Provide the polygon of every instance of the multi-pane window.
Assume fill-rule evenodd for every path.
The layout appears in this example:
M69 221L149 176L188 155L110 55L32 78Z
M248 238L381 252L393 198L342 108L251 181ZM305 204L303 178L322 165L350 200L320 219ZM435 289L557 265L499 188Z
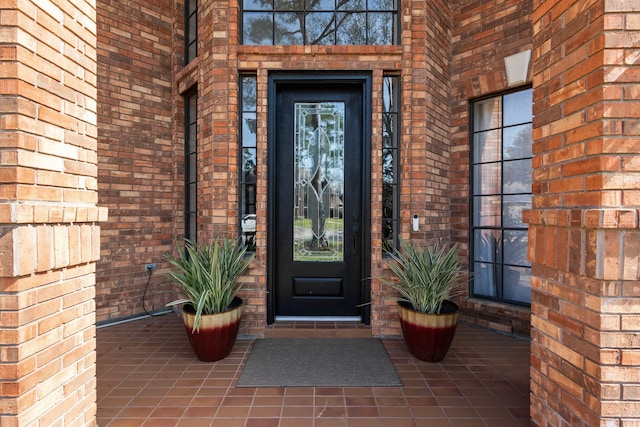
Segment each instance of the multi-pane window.
M257 81L256 76L242 76L240 81L241 101L241 159L239 183L240 181L240 225L242 240L248 250L255 251L256 216L256 201L257 139L256 135L257 89Z
M398 148L399 128L398 123L399 109L399 78L395 76L385 76L383 80L383 99L382 132L383 141L382 154L382 178L383 182L382 215L383 251L392 252L396 246L397 240L399 219L398 202L399 197L398 172Z
M248 45L389 45L396 44L398 39L398 0L244 0L242 13L243 25L243 44Z
M187 64L197 56L197 14L198 0L185 0L185 7L184 39L185 49L185 64Z
M522 211L531 208L532 156L532 90L528 89L478 101L473 104L472 151L472 242L473 280L472 292L474 296L514 303L529 304L531 300L530 294L531 268L527 256L527 226L522 220Z
M184 217L185 225L185 238L196 240L197 234L197 91L191 90L185 97L185 132L184 136L185 142L184 146L185 148L184 174L185 180L185 213Z

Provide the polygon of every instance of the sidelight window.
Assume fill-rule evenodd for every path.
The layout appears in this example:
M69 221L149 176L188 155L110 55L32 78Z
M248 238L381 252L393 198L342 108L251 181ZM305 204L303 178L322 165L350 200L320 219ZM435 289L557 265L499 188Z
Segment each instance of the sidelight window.
M185 238L196 240L197 234L197 90L191 90L185 97L185 132L184 136L185 144L185 159L184 163L185 191L185 213L184 217L185 227Z
M242 12L243 44L248 45L387 45L396 44L398 40L398 0L244 0Z
M185 64L187 64L197 56L197 18L198 0L185 0L185 7L184 38L185 52Z
M522 211L531 208L532 192L532 90L528 89L474 102L472 109L472 260L473 269L472 294L478 297L522 304L530 304L531 267L527 257L527 225L522 222Z
M240 78L241 104L241 118L240 133L241 141L240 190L240 229L243 242L249 251L255 251L256 217L257 145L257 126L256 122L257 106L257 80L256 76L245 75Z
M382 213L383 252L391 252L396 248L399 222L399 184L398 180L399 172L398 140L399 100L399 76L385 76L383 80L383 97L382 134L383 138L382 157L382 178L383 182Z

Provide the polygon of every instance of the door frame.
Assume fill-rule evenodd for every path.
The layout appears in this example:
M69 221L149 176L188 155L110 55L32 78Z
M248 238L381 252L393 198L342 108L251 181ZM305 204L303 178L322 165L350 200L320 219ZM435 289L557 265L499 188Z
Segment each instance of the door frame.
M363 129L361 177L362 183L362 194L361 206L363 231L359 235L362 258L360 276L362 280L361 288L362 322L368 325L370 321L371 288L370 284L371 258L371 119L372 112L371 101L371 84L372 78L370 72L298 72L274 72L269 74L268 80L267 103L268 112L267 131L267 161L268 169L267 194L267 323L272 324L275 320L276 301L275 294L276 290L275 281L276 268L275 263L275 223L273 219L275 215L275 190L274 185L275 181L276 161L274 154L276 131L275 133L276 113L276 95L279 87L286 85L316 83L314 84L328 83L332 85L345 84L361 86L363 100L362 123Z

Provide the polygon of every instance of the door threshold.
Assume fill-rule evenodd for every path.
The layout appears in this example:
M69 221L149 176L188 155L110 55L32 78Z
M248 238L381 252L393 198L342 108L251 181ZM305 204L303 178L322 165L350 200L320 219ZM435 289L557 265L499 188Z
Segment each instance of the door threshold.
M301 322L307 321L312 322L361 322L362 318L359 316L275 316L275 321L292 322L296 321Z

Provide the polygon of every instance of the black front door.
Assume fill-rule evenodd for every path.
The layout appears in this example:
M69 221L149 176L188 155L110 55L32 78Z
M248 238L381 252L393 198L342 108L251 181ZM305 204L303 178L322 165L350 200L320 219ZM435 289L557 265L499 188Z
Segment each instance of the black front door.
M363 281L364 235L368 233L367 215L363 215L364 197L363 174L365 167L364 87L362 83L327 81L292 82L275 86L275 104L271 122L275 129L271 142L273 174L271 208L272 220L273 292L273 303L276 316L350 316L361 315L360 305L363 301Z

